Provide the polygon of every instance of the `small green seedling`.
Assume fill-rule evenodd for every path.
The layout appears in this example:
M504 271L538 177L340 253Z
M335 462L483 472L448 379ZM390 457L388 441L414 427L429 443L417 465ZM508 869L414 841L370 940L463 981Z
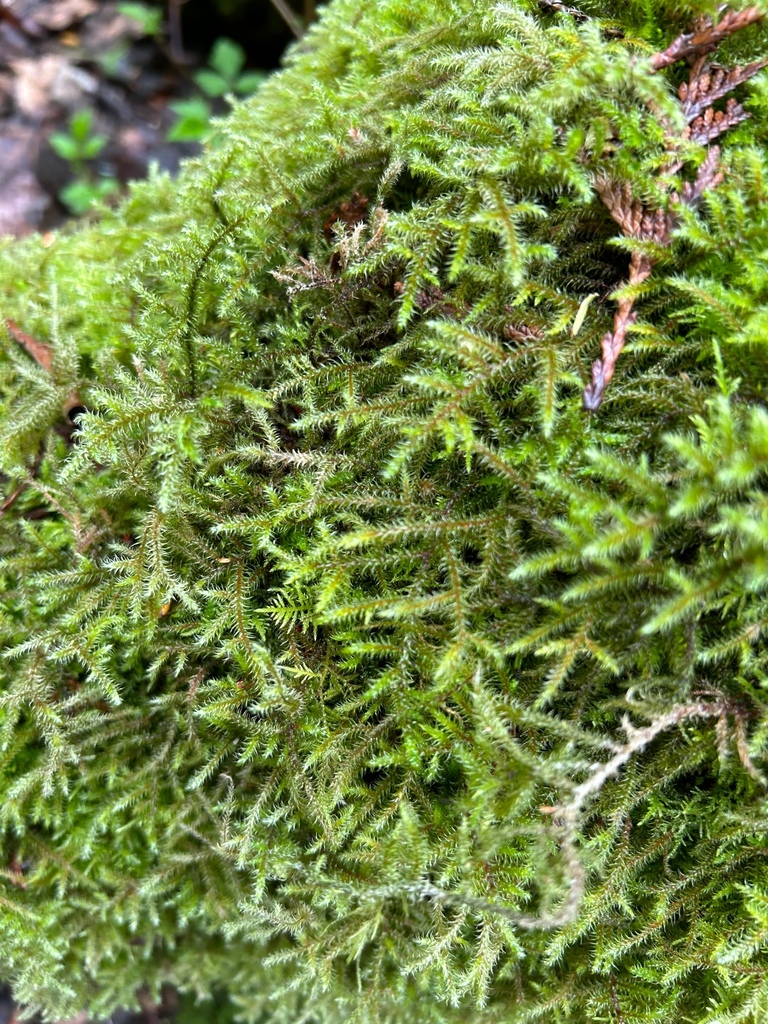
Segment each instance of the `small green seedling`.
M170 107L179 117L167 134L168 140L178 142L200 141L206 136L213 111L210 100L218 99L229 93L244 95L254 92L267 77L261 72L243 72L246 56L241 46L228 38L219 38L215 42L208 60L208 67L197 72L193 79L204 95L171 103Z
M84 214L95 202L105 199L117 190L118 184L115 178L109 175L96 175L86 163L98 156L106 146L107 138L102 134L93 132L93 116L90 110L85 109L75 113L70 119L67 132L55 132L49 138L50 145L57 154L69 163L76 178L60 191L59 198L76 217Z
M216 40L208 60L209 67L201 70L194 75L194 80L204 94L212 98L221 97L228 93L246 95L255 91L261 84L266 76L259 72L243 72L246 56L242 47L232 40L223 37Z
M92 133L93 121L91 110L84 109L74 114L70 119L67 132L54 132L49 139L50 144L57 154L69 162L78 173L82 173L85 169L85 161L95 158L103 149L107 141L106 136L99 133Z
M138 2L126 2L118 4L119 13L138 23L145 35L155 37L160 36L162 32L162 11L157 8Z
M160 43L163 37L163 23L161 10L143 3L135 2L126 2L117 4L118 12L132 21L136 26L140 35L153 38ZM131 45L128 39L122 38L116 45L94 55L94 58L108 78L120 77L120 70L130 51Z
M184 100L180 100L169 104L170 109L179 117L166 134L167 140L173 142L197 142L202 140L207 133L212 115L212 109L210 103L202 97L198 96Z

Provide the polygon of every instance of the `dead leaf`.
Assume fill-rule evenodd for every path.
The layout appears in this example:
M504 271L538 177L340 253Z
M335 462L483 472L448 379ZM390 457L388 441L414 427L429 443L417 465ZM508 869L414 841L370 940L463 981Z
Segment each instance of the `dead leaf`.
M47 372L51 372L53 357L53 349L49 344L39 341L25 332L11 319L5 319L5 325L12 338L27 351L30 356Z
M96 12L99 6L97 0L48 0L48 2L41 5L32 15L32 20L40 26L53 32L60 32L81 21L86 17Z
M94 54L102 53L113 47L119 45L126 39L140 39L144 34L144 30L140 22L121 13L113 6L105 4L99 11L98 16L92 17L85 23L81 32L81 42L86 52Z
M51 101L68 110L74 110L84 105L86 98L92 96L98 88L98 81L93 75L74 65L64 55L48 54L38 58L25 58L11 62L15 73L14 98L20 111L32 119L40 120L50 113Z
M348 228L352 228L359 223L367 219L367 207L370 200L356 190L349 201L342 202L338 208L332 212L324 225L324 235L329 242L333 236L333 225L338 222L342 222Z

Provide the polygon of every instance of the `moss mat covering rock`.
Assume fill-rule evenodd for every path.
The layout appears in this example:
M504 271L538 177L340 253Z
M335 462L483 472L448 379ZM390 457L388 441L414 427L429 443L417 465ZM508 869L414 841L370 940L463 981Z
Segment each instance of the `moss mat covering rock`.
M766 32L760 7L720 10L716 4L589 0L579 9L524 0L334 0L279 73L221 124L216 142L174 182L161 175L134 186L127 203L87 226L1 248L0 311L6 325L0 371L0 787L0 976L46 1018L105 1014L168 981L189 994L223 986L247 1021L281 1024L507 1022L758 1024L768 1016L768 860L766 856L768 457L766 302L768 275Z

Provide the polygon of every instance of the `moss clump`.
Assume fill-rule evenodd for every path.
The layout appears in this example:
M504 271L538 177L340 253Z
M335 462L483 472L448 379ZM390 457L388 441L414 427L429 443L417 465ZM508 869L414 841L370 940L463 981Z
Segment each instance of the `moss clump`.
M759 10L719 13L714 4L590 0L579 13L556 4L481 0L334 0L281 73L221 125L220 143L174 182L156 176L90 228L4 246L0 282L8 331L0 372L0 467L6 480L0 534L1 974L50 1018L108 1011L167 980L192 994L223 985L249 1021L678 1021L758 1024L767 1011L768 866L765 837L768 416L765 412L768 95L756 67L768 50ZM88 410L65 430L62 407Z

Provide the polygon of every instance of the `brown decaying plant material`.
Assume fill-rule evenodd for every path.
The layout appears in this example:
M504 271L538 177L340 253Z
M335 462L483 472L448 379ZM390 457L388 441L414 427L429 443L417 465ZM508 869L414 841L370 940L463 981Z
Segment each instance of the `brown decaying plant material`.
M736 67L729 70L717 66L707 67L706 57L699 57L692 67L690 81L681 83L678 92L684 112L689 123L703 113L707 107L730 92L740 84L746 81L768 65L768 60L758 61L742 67Z
M327 240L331 242L333 235L333 226L340 221L349 230L368 218L368 209L369 199L356 190L350 200L342 202L329 216L324 225L324 234Z
M52 370L53 351L50 345L39 341L25 332L12 319L5 319L5 325L12 338L27 351L39 366L48 372Z
M682 141L691 141L705 145L750 116L733 97L728 99L724 110L716 111L711 104L768 66L768 60L758 61L745 66L728 69L709 65L706 57L728 36L759 21L763 16L758 8L750 7L738 12L726 10L717 25L708 19L700 19L694 31L678 36L667 49L652 56L649 63L654 70L664 69L682 58L691 60L689 80L680 86L678 93L687 124L679 139L670 138L668 162L661 172L665 176L677 172L683 164L676 155ZM711 146L693 182L686 182L679 193L671 192L667 209L650 210L633 197L628 183L619 183L603 176L595 181L595 188L611 215L627 237L652 242L661 247L668 246L680 204L695 207L706 190L716 188L724 178L719 168L719 146ZM602 356L593 363L590 383L585 387L582 398L584 408L592 413L599 409L607 386L613 376L616 362L625 344L628 329L635 321L634 296L619 299L612 330L602 337ZM632 253L627 285L640 285L652 272L656 258L638 250Z
M738 31L761 20L764 15L757 6L753 6L739 11L727 10L719 22L715 25L707 19L702 21L695 31L678 36L667 49L652 56L650 61L652 69L657 70L670 66L679 60L693 56L700 56L711 52L726 38Z
M4 322L7 330L10 335L33 359L40 367L48 373L53 373L53 358L54 354L52 346L35 338L22 330L14 320L6 318ZM64 405L63 412L68 417L73 410L82 406L81 398L74 391L68 398ZM0 511L4 510L4 506L0 506Z

